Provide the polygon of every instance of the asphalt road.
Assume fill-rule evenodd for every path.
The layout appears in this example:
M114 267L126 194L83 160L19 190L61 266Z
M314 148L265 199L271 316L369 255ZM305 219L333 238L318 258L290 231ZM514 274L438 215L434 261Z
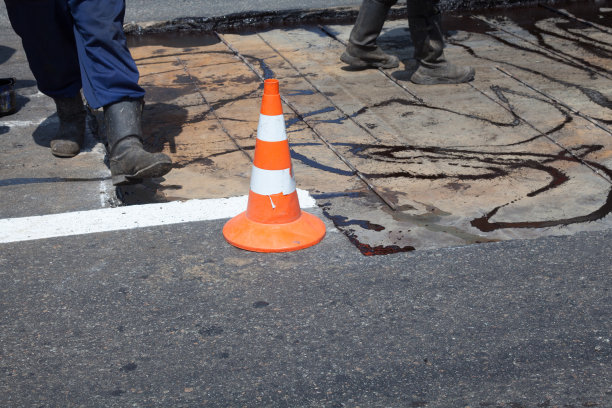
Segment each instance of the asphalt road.
M284 10L310 8L324 8L332 6L358 6L362 0L335 0L331 2L322 0L312 0L307 2L292 0L279 0L275 1L265 0L239 0L235 1L213 0L184 0L171 2L158 0L127 0L126 22L163 21L183 17L210 17L221 16L234 13L242 13L256 11Z
M265 0L237 0L233 1L213 0L179 0L170 2L161 0L126 0L126 23L134 22L165 21L183 17L217 17L229 14L256 11L284 10L309 8L322 8L340 6L358 6L362 0L335 0L331 1L317 0L311 0L307 3L295 0L279 0L275 1ZM4 1L0 5L0 27L9 27L10 23L7 16Z
M492 407L515 408L556 407L612 407L612 308L611 231L525 241L516 241L378 257L364 257L337 232L331 231L319 246L293 253L269 255L249 253L230 247L219 239L223 222L205 222L0 245L0 405L7 407L43 407L76 406L99 407L257 407Z

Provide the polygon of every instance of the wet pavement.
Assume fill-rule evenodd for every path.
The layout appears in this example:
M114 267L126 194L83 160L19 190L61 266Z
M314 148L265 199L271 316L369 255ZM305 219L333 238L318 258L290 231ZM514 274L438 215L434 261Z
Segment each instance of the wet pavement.
M240 196L247 193L264 78L279 78L297 186L311 193L329 230L323 241L310 249L286 254L255 254L232 247L222 239L223 219L0 244L0 406L90 406L441 407L612 407L611 282L612 161L611 104L612 5L611 1L445 15L450 42L445 52L452 61L476 67L476 80L469 84L428 87L410 84L412 43L404 21L389 21L381 38L383 48L400 56L403 64L396 70L351 71L338 60L352 26L343 24L274 27L248 32L189 33L175 32L129 37L147 95L144 123L147 149L169 153L176 164L168 176L135 186L112 188L95 112L91 114L84 152L69 160L51 157L47 144L58 125L52 102L37 91L17 38L0 26L0 77L17 76L18 113L0 119L0 219L129 206L170 201Z
M338 60L350 32L351 25L319 25L211 35L165 34L131 38L130 43L149 102L145 111L147 140L153 149L166 151L176 162L175 169L158 185L150 186L149 196L170 200L238 195L247 191L263 78L279 78L298 186L311 192L324 212L366 255L573 233L584 230L604 230L612 227L612 158L610 55L612 51L611 12L579 7L565 11L542 7L450 16L445 21L450 33L446 56L455 63L475 66L477 74L474 82L460 85L418 86L408 81L413 65L410 35L403 20L388 22L379 42L384 49L400 56L403 64L396 70L352 71Z

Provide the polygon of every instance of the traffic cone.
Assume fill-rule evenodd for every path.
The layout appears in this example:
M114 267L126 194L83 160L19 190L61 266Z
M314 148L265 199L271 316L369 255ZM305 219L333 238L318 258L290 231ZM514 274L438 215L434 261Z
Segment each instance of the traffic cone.
M252 170L247 210L228 221L223 228L223 235L230 244L243 249L259 252L287 252L307 248L320 242L325 234L325 225L320 219L300 209L292 167L279 90L279 80L267 78L264 82L264 90L258 126L254 160Z

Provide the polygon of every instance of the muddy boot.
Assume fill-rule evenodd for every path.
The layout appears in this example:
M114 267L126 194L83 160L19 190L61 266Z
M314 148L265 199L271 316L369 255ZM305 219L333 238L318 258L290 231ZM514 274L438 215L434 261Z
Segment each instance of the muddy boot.
M60 126L58 131L51 141L50 144L52 154L59 157L72 157L78 154L83 143L84 139L86 120L86 112L80 92L73 97L63 98L54 98L58 115L60 122Z
M172 163L170 158L162 153L151 153L144 150L142 142L142 132L141 123L143 104L143 100L125 100L104 107L104 120L109 149L109 159L113 185L135 184L141 182L145 178L155 178L163 176L171 170Z
M352 30L347 48L340 58L345 63L355 68L394 68L399 66L399 60L396 56L384 53L376 44L376 40L379 36L390 8L397 1L393 0L363 0L355 25Z
M433 84L454 84L467 82L474 79L475 72L472 67L454 65L446 60L443 53L444 43L443 32L441 26L441 15L434 3L421 0L408 0L408 18L410 31L415 50L415 59L420 63L410 79L413 83L426 85Z

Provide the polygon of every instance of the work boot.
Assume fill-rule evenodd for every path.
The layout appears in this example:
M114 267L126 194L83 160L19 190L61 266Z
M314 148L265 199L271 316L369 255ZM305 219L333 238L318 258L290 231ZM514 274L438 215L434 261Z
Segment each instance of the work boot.
M51 141L50 144L52 154L59 157L72 157L78 154L83 144L86 124L86 112L80 92L73 97L59 98L53 98L56 105L57 112L60 122L60 126L58 131Z
M446 60L443 53L444 39L441 24L441 14L435 5L431 2L420 0L409 0L407 4L409 27L415 51L414 56L419 64L411 79L413 83L426 85L435 84L454 84L467 82L474 79L475 72L472 67L455 65Z
M380 49L376 43L376 41L380 34L390 7L397 1L381 0L363 0L356 22L351 32L349 43L345 51L340 58L345 63L355 68L394 68L399 66L399 59L393 55L387 54Z
M143 100L125 100L104 107L104 120L109 150L109 159L113 185L135 184L141 182L145 178L155 178L163 176L171 170L172 163L170 158L162 153L151 153L144 150L142 140L142 128L141 121L142 117Z

